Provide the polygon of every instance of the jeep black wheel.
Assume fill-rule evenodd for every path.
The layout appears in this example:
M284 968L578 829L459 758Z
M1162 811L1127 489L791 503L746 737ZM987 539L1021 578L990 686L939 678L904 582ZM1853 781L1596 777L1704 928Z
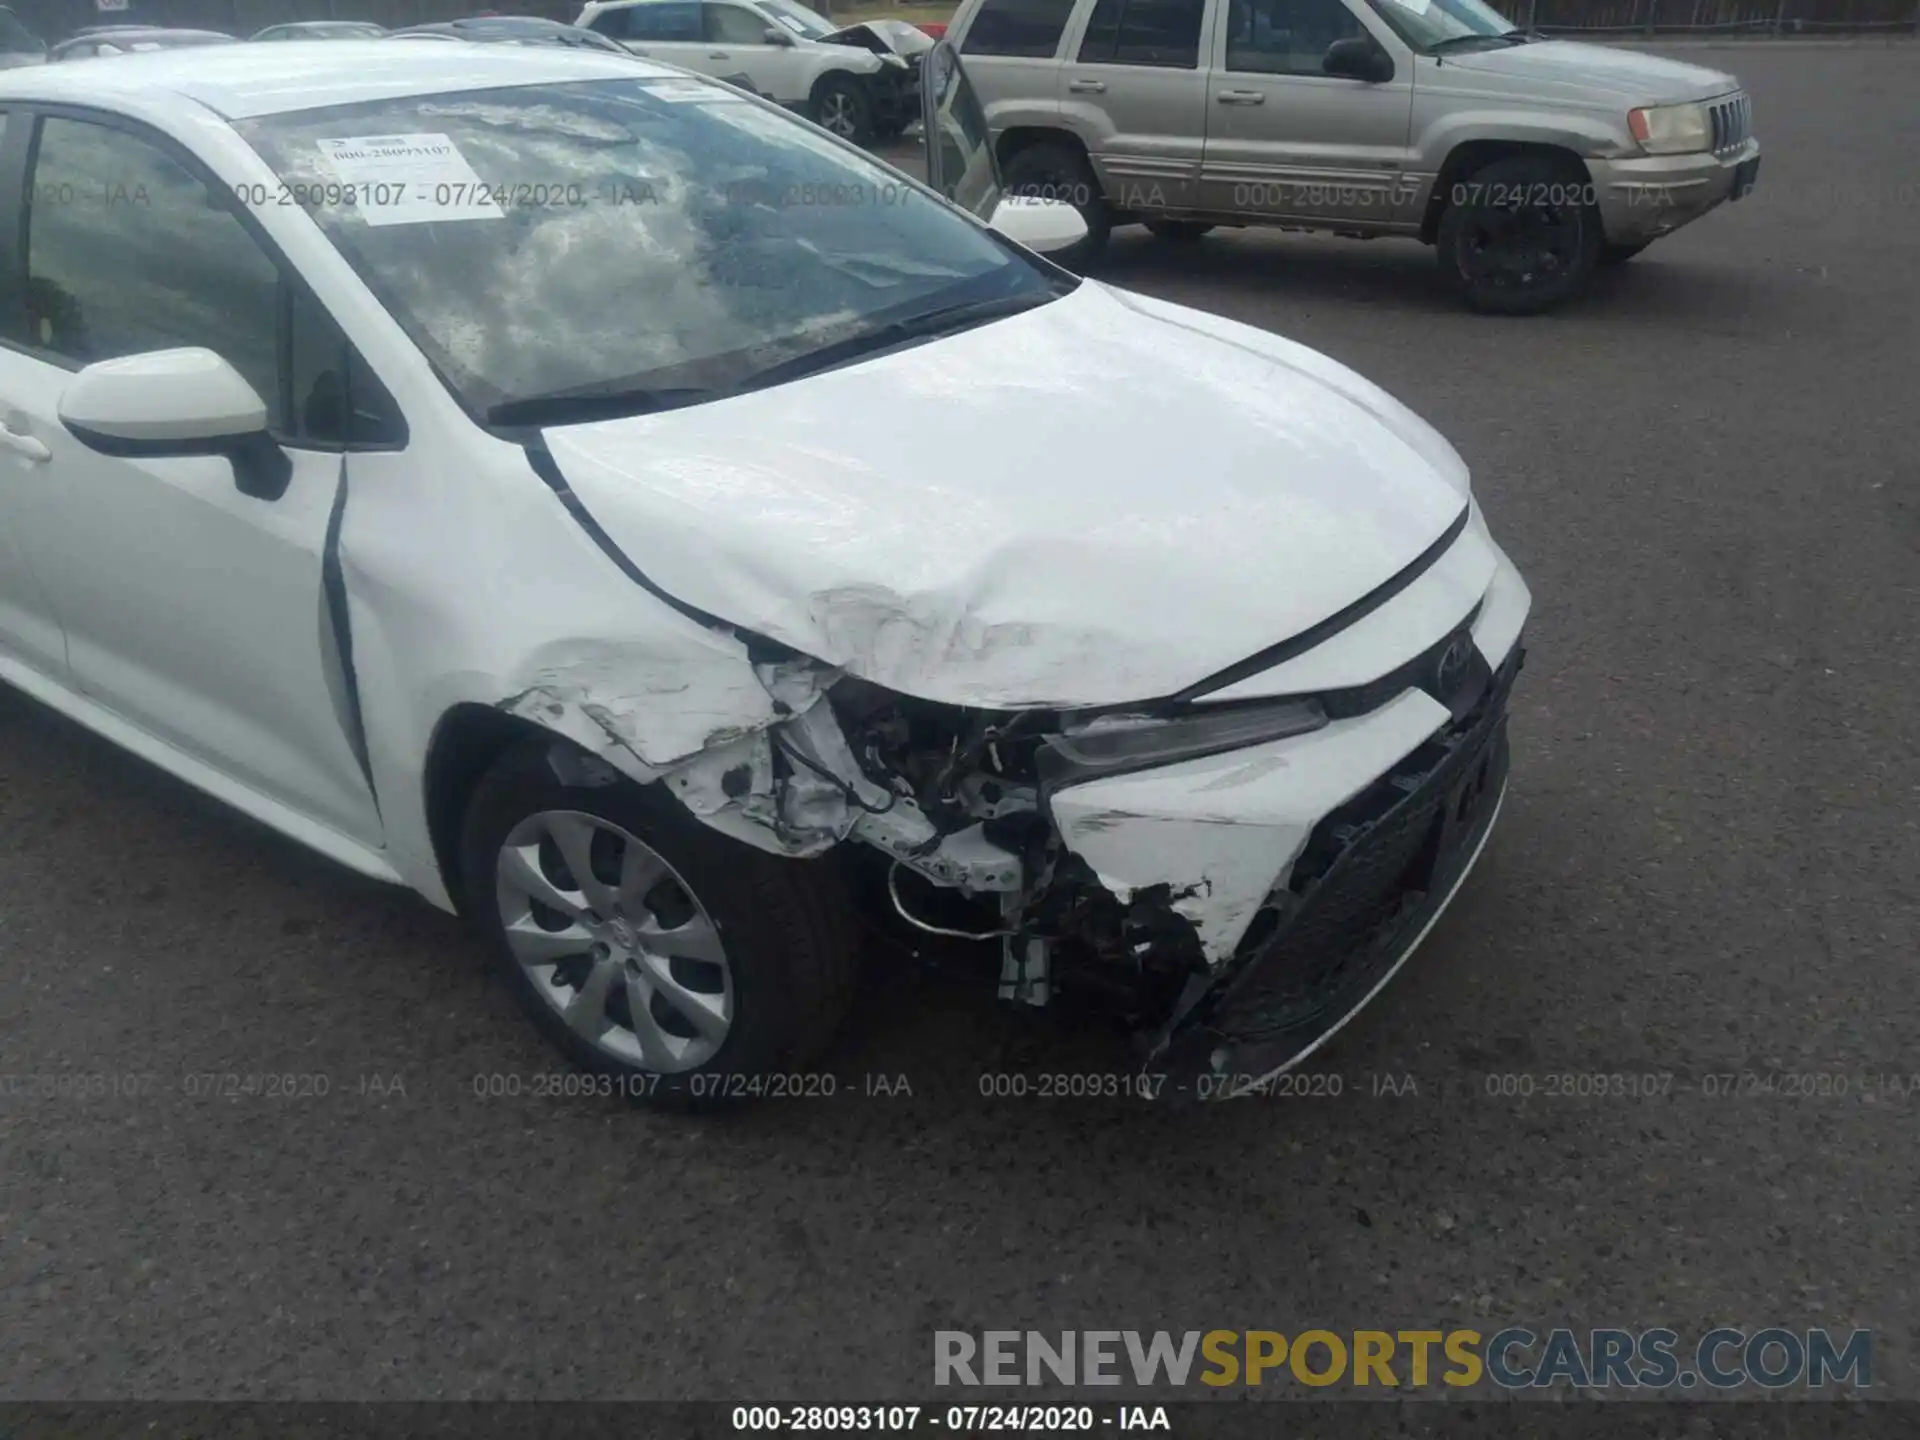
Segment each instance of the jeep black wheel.
M1010 195L1058 200L1073 205L1086 223L1087 234L1081 241L1063 250L1049 253L1047 258L1066 268L1079 272L1097 258L1107 244L1112 226L1112 210L1085 155L1065 142L1043 141L1021 150L1004 166L1004 185Z
M1438 227L1437 246L1441 268L1469 308L1486 313L1517 315L1540 313L1568 301L1585 287L1598 260L1603 236L1588 177L1575 162L1544 154L1527 154L1493 162L1456 182Z
M1190 243L1198 240L1216 228L1211 224L1202 222L1175 220L1156 220L1144 222L1145 228L1158 239L1178 243Z

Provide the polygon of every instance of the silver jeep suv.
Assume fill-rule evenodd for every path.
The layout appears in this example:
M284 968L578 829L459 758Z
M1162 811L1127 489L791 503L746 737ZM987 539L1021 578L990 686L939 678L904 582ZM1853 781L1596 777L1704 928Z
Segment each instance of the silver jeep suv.
M1760 159L1748 98L1731 75L1628 50L1556 41L1519 29L1479 0L965 0L948 30L983 101L1010 191L1070 200L1087 220L1088 235L1067 263L1090 261L1117 223L1141 222L1168 241L1192 241L1218 225L1328 230L1364 238L1398 234L1436 245L1444 273L1473 308L1502 313L1536 313L1577 294L1598 264L1628 259L1654 240L1752 188Z

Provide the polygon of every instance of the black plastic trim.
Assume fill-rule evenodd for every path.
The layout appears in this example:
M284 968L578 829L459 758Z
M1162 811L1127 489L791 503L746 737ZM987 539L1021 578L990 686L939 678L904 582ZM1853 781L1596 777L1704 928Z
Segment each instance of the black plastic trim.
M344 688L346 739L366 782L377 816L380 810L369 754L362 706L353 659L353 647L346 588L340 557L340 539L348 491L346 454L341 455L335 496L330 511L322 553L321 577L323 593L339 659Z
M1310 651L1393 599L1436 563L1463 533L1472 512L1470 503L1431 546L1383 584L1331 616L1290 639L1267 648L1166 698L1161 704L1181 706L1280 665Z
M632 580L652 595L678 612L704 626L732 633L738 629L726 621L680 600L659 586L627 556L604 530L569 486L550 453L543 445L528 443L524 448L532 469L555 493L574 518L609 558Z

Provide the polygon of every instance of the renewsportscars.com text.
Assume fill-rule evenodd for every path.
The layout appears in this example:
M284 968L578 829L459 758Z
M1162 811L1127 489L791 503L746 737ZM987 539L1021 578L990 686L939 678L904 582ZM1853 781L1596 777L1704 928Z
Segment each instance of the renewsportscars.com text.
M934 1382L937 1386L1152 1385L1230 1387L1288 1383L1415 1389L1436 1385L1461 1389L1487 1383L1506 1390L1564 1387L1639 1390L1871 1386L1872 1333L1865 1330L1718 1327L1689 1342L1669 1328L1536 1329L1513 1325L1487 1334L1475 1330L1235 1331L938 1331L934 1338Z

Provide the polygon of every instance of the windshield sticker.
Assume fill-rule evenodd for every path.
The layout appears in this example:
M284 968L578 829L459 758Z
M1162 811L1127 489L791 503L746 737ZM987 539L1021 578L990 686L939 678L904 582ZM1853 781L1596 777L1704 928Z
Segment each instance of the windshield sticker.
M445 133L418 133L321 139L316 142L322 156L367 224L375 227L477 219L500 219L504 214L485 183Z
M696 81L669 80L640 87L648 96L666 103L708 103L739 98L733 92L722 86Z

